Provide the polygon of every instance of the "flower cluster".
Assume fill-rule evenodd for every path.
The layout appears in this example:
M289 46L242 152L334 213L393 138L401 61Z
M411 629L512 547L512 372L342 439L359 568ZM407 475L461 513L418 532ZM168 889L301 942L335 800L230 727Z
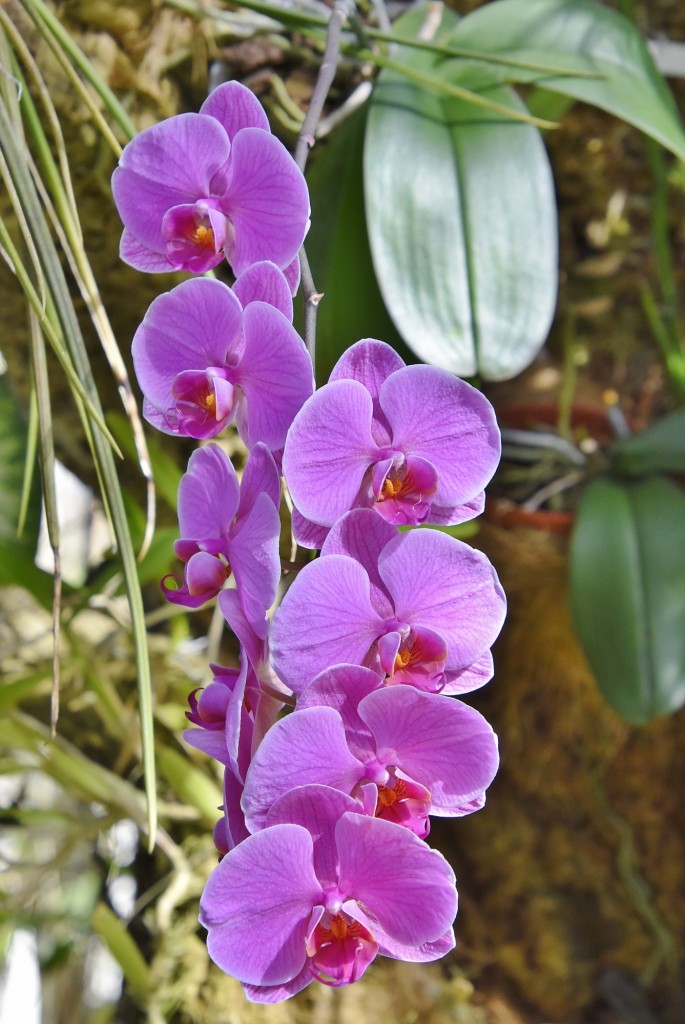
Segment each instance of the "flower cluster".
M204 888L200 916L214 962L241 981L250 1000L276 1003L317 980L335 986L357 981L377 954L413 961L435 960L453 948L457 897L453 872L444 857L426 844L431 816L461 816L480 809L498 766L497 739L482 715L455 697L487 683L492 674L491 646L502 625L506 602L493 568L484 556L440 529L477 516L500 452L493 410L480 393L447 372L427 366L407 366L389 346L370 338L354 344L338 362L328 383L315 392L311 359L292 325L292 297L299 281L294 262L308 226L309 207L305 182L289 154L272 135L253 94L235 82L215 90L198 113L178 116L143 132L126 147L114 178L114 194L123 221L122 258L141 270L180 269L200 274L226 259L237 276L232 288L215 279L191 278L154 301L133 339L133 357L148 421L164 431L208 442L233 421L250 453L240 479L218 443L204 443L192 456L178 493L182 582L161 581L167 600L195 608L214 598L240 645L240 667L211 666L214 681L190 695L186 739L224 766L224 803L214 839L222 858ZM280 576L281 468L293 503L292 528L299 546L319 550L319 557L302 563L271 621Z

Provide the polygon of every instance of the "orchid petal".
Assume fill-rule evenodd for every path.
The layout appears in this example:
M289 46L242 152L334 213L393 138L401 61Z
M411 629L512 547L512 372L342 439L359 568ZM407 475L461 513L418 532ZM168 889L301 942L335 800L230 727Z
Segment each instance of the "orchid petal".
M383 620L379 618L370 601L368 577L361 566L351 558L332 554L308 564L298 575L288 591L274 617L271 638L272 661L277 674L295 693L300 692L313 677L332 663L361 663L377 637L384 632Z
M240 601L248 621L257 634L264 630L265 612L274 602L280 574L280 563L278 549L280 529L280 520L278 512L268 495L263 492L258 495L250 512L234 526L227 545L228 556L235 579Z
M283 446L287 432L295 416L313 391L313 377L311 360L294 328L278 310L264 302L249 303L244 312L244 348L239 365L235 369L233 378L245 393L246 407L238 418L238 427L245 442L250 448L260 441L273 451Z
M489 724L476 710L448 697L425 694L410 687L386 687L366 696L359 705L359 714L374 736L377 756L383 763L397 765L414 780L429 790L431 795L431 814L453 815L461 806L481 795L494 779L498 765L497 740Z
M199 278L187 281L153 300L133 339L132 354L139 384L147 400L159 413L164 414L174 401L172 390L175 377L183 371L225 366L228 352L239 342L243 316L239 301L227 286L216 280Z
M393 605L388 591L379 574L378 561L381 553L387 545L399 536L396 528L387 523L371 509L357 509L350 512L340 518L330 531L321 550L322 557L334 554L343 554L355 559L365 570L370 580L371 592L371 600L378 614L386 618L393 614Z
M292 714L282 719L269 730L254 755L247 777L242 802L248 828L253 831L264 827L269 809L273 803L291 789L317 783L351 794L354 787L364 776L364 769L360 762L350 754L345 737L344 725L338 713L333 708L315 707Z
M499 431L492 406L480 392L446 371L434 367L419 365L407 367L388 377L381 387L379 401L392 429L393 446L407 455L417 455L431 462L438 472L438 487L433 500L439 506L460 505L469 501L482 490L492 476L499 461L501 444Z
M446 664L446 671L468 668L493 643L504 621L506 601L493 567L482 553L455 539L438 531L423 529L406 533L387 545L379 559L379 572L394 601L397 618L402 621L427 627L443 637L449 648Z
M344 724L347 744L352 754L360 759L375 747L371 732L358 713L358 704L368 695L384 685L381 677L368 668L352 665L336 665L317 675L305 688L298 698L297 705L298 711L312 707L323 706L333 708L338 712Z
M260 492L266 493L277 510L280 505L280 476L272 455L267 446L258 442L251 451L244 469L240 484L240 502L238 510L238 519L241 519L254 504Z
M226 538L238 507L239 497L239 485L235 471L229 458L217 444L209 444L197 450L191 455L186 472L180 481L178 496L178 518L181 538L201 541L212 538Z
M215 118L221 125L230 140L243 128L254 127L270 133L270 127L265 111L257 98L247 87L236 81L230 81L219 86L212 91L200 108L200 113Z
M223 209L232 221L235 231L234 247L227 257L235 273L240 274L252 264L269 259L281 267L286 267L297 255L309 226L309 199L307 186L302 174L283 144L273 136L257 128L246 128L237 133L233 140L231 153L232 169L230 188L223 200Z
M338 856L334 833L336 822L345 812L361 813L362 808L356 800L341 791L317 783L287 790L271 807L267 816L267 827L281 823L291 823L301 825L309 831L313 839L313 861L316 876L324 887L333 885L337 882L338 870Z
M346 813L337 823L335 833L339 856L339 890L358 902L372 921L377 921L390 938L406 945L417 946L436 941L450 928L456 912L457 900L452 869L442 855L431 849L407 829L381 819Z
M244 309L251 301L262 301L277 308L291 323L293 318L293 302L289 284L285 276L275 263L263 261L249 266L236 280L232 288Z
M378 458L378 450L371 433L372 401L368 391L356 381L345 380L326 385L315 392L296 417L288 433L284 453L284 473L295 504L305 518L325 526L331 526L354 505L366 470Z
M284 824L275 826L247 838L225 856L208 880L201 901L200 921L208 931L208 949L211 957L220 968L243 982L254 985L280 985L293 979L300 973L306 961L305 940L312 908L320 901L321 887L312 869L312 837L301 826Z

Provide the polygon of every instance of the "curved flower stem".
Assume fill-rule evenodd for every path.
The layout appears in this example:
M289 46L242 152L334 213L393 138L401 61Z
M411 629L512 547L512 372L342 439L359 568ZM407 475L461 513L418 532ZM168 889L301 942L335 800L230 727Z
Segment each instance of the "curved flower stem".
M300 170L304 172L310 150L315 143L316 129L320 119L327 96L334 79L340 55L342 29L353 7L352 0L335 0L328 24L324 54L307 112L298 139L295 151L295 160ZM317 306L323 296L316 289L304 248L301 249L300 260L303 294L305 306L304 340L315 368L316 326Z

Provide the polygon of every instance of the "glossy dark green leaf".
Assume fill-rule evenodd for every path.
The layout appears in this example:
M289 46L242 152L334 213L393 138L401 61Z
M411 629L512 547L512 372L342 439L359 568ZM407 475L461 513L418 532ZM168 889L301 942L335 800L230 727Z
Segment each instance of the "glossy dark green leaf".
M421 87L395 71L382 72L372 99L365 142L364 171L367 222L375 270L386 305L405 342L421 359L467 377L477 373L493 381L515 376L532 360L546 338L556 302L557 280L557 216L551 171L541 136L534 126L509 120L501 113ZM461 73L455 62L406 47L399 49L397 59L410 66L447 79ZM461 83L517 113L526 110L513 91L482 74ZM397 32L420 34L429 8L418 8L397 21ZM455 15L445 9L435 41L442 42L458 21Z
M308 176L312 208L312 226L305 243L316 287L325 296L318 307L317 326L317 381L321 384L326 382L334 365L346 349L361 338L375 337L392 345L409 361L413 358L404 346L383 304L371 260L364 210L362 164L362 154L367 108L363 107L336 129L330 139L316 147L313 164ZM301 327L301 304L296 303L297 325Z
M487 4L460 21L449 37L449 45L487 52L531 63L542 62L568 72L576 69L600 74L596 78L546 74L522 67L488 65L487 72L511 82L535 81L550 90L596 105L640 129L661 143L681 159L685 159L685 133L672 96L657 68L641 35L628 19L594 0L498 0Z
M679 409L659 420L645 430L617 441L610 450L613 470L621 475L636 476L656 471L685 473L685 409Z
M674 712L685 704L685 493L663 477L656 476L646 480L623 483L601 478L588 487L581 501L571 547L571 605L577 633L604 697L620 715L633 724L645 723L655 716Z

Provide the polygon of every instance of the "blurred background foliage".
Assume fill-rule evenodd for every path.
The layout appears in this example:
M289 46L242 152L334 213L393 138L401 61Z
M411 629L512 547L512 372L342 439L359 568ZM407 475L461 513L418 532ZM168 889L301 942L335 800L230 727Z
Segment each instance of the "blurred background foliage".
M255 90L283 142L294 145L320 62L329 8L317 0L228 6L219 0L4 0L0 5L0 254L0 653L1 957L40 969L40 1016L30 1016L33 993L25 982L21 1023L365 1021L525 1024L547 1019L605 1024L679 1024L685 1017L682 966L685 920L682 725L683 675L683 482L682 371L685 173L660 142L683 157L682 128L670 94L638 48L638 63L653 87L650 142L634 109L570 104L570 97L607 81L566 58L555 94L539 84L544 38L497 75L486 61L439 61L433 53L382 42L403 4L358 4L308 171L314 217L308 247L316 284L327 294L319 309L317 375L322 382L345 346L365 335L394 343L405 359L433 358L464 310L462 287L472 316L450 350L472 351L476 313L498 312L500 335L475 328L500 357L515 322L519 341L507 372L488 373L480 340L475 363L449 367L481 378L505 425L535 437L513 437L474 543L489 553L509 594L510 615L496 651L497 678L474 701L500 733L503 765L483 813L433 829L460 881L459 947L444 965L384 964L346 992L313 987L285 1006L256 1008L209 962L197 921L198 897L216 858L211 833L222 797L215 767L180 741L188 691L208 681L208 660L236 658L213 613L188 615L162 602L157 580L173 568L176 488L190 448L143 428L130 381L130 340L152 298L181 278L137 274L118 261L119 224L108 183L121 148L136 131L181 110L197 110L212 83L235 76ZM494 121L497 133L531 140L542 122L564 116L518 167L506 163L506 141L493 149L495 169L513 168L505 192L474 163L472 207L486 238L515 210L529 159L550 163L518 235L500 268L524 271L517 287L497 292L488 273L491 249L475 278L453 244L460 223L440 211L450 186L437 163L418 183L430 197L439 226L409 217L400 177L379 167L404 161L406 122L379 139L384 87L426 104L426 85L405 67L484 94L526 113L507 83L519 82L536 124ZM656 560L646 574L650 613L664 637L647 651L662 662L628 678L636 661L623 645L642 636L643 620L629 618L645 591L600 564L624 511L627 544L635 540L634 488L659 491L642 502L640 529ZM581 2L572 5L607 21L619 9L630 38L685 40L685 13L680 2ZM574 612L594 674L576 640L569 609L569 527L579 501L587 505L577 530ZM470 41L464 15L491 4L459 0L444 19L451 47ZM615 634L598 622L620 589L623 624ZM423 318L437 351L408 345L411 324ZM576 410L589 406L606 421L599 439ZM415 252L424 249L433 262L418 288ZM45 511L40 566L34 564L42 497ZM67 492L61 465L89 489ZM617 435L653 424L648 430L605 447ZM473 111L443 89L443 104ZM685 88L676 78L672 89L682 112ZM636 91L646 109L651 98L643 79ZM561 275L556 299L557 211ZM367 103L379 68L382 86ZM540 12L560 3L534 0Z

